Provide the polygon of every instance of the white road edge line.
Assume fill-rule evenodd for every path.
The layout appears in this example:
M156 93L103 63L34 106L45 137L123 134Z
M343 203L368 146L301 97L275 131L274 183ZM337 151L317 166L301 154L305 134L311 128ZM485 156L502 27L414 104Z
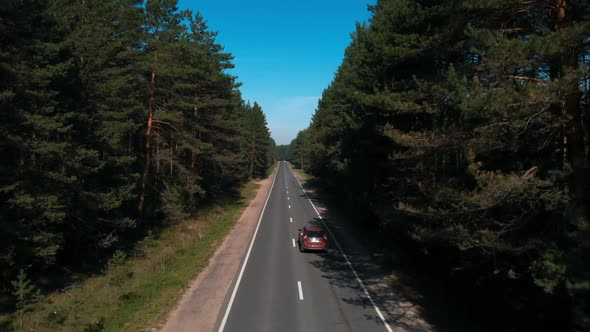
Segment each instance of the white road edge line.
M301 281L296 282L298 283L299 299L299 300L303 300L304 299L303 296L302 286Z
M290 221L292 224L293 220L292 217L290 217Z
M219 332L223 332L226 323L237 292L239 286L253 246L260 224L264 214L265 210L273 189L276 178L280 169L278 169L276 173L274 178L266 200L261 213L254 233L249 247L245 258L243 263L231 296L226 310L218 331Z
M318 217L324 226L327 230L334 242L345 259L347 264L367 297L370 301L374 309L380 318L388 332L394 332L390 326L380 310L377 306L364 284L353 267L347 256L336 239L313 203L302 186L301 183L290 166L288 166L289 170L290 170L300 186L303 192L315 211Z
M296 247L295 241L296 240L292 239L292 243L293 247Z
M288 208L290 209L291 207L289 204Z

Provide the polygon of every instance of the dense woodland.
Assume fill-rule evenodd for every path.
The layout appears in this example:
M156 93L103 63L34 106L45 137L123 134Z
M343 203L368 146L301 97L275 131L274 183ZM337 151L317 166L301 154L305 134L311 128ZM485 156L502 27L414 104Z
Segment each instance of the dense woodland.
M377 221L376 227L393 243L412 249L415 257L435 271L435 277L453 281L467 293L485 294L479 301L499 304L490 308L502 320L511 320L504 312L522 313L528 322L555 323L544 327L548 330L567 330L590 326L590 223L590 92L590 2L586 0L379 0L371 9L373 14L369 24L359 24L335 78L323 94L309 127L300 132L289 148L289 159L317 177L324 187L345 195L356 208L366 214L365 222Z
M202 15L176 9L176 0L118 0L110 1L88 0L9 0L0 3L0 289L9 293L11 282L22 268L32 279L36 275L66 275L71 272L97 269L118 249L125 249L146 232L192 216L203 206L234 198L242 184L249 179L266 176L274 160L275 148L261 107L242 100L236 79L226 71L232 68L232 57L215 41L216 33L209 30Z
M276 148L276 159L279 160L287 160L287 159L289 156L289 149L290 145L277 145Z

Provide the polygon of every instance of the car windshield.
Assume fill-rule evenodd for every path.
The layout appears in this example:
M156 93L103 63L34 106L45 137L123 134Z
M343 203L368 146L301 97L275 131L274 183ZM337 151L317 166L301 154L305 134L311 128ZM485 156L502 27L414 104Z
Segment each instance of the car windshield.
M311 231L307 233L307 236L310 237L315 238L319 237L323 237L324 236L323 232L319 231Z

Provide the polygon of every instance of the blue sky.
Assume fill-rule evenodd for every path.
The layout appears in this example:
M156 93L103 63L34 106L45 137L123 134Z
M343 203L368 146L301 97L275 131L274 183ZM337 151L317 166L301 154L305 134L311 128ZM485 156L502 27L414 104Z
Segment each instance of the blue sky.
M233 54L236 68L230 71L243 84L240 89L245 100L258 102L265 112L271 133L277 144L288 144L296 136L297 132L308 126L323 90L328 86L342 60L346 46L350 43L350 33L354 31L356 22L367 21L370 16L367 6L375 2L375 0L218 0L179 0L178 9L189 9L201 12L211 30L220 32L216 41L224 46L226 51Z

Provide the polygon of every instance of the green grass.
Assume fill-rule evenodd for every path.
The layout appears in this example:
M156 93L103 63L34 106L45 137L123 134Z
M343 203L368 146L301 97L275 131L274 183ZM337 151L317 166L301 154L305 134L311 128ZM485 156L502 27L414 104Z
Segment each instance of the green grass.
M313 177L313 175L306 173L304 170L300 169L294 169L296 168L292 169L302 178L306 180L312 179Z
M190 281L204 268L215 251L232 228L244 209L255 195L259 186L251 181L242 189L240 201L214 207L203 212L201 217L196 220L188 220L166 229L157 237L149 236L136 245L135 249L122 261L113 261L109 268L102 274L87 279L78 287L48 295L35 312L29 312L25 318L23 330L52 331L56 330L65 331L135 331L149 329L165 319L168 313L175 305Z

